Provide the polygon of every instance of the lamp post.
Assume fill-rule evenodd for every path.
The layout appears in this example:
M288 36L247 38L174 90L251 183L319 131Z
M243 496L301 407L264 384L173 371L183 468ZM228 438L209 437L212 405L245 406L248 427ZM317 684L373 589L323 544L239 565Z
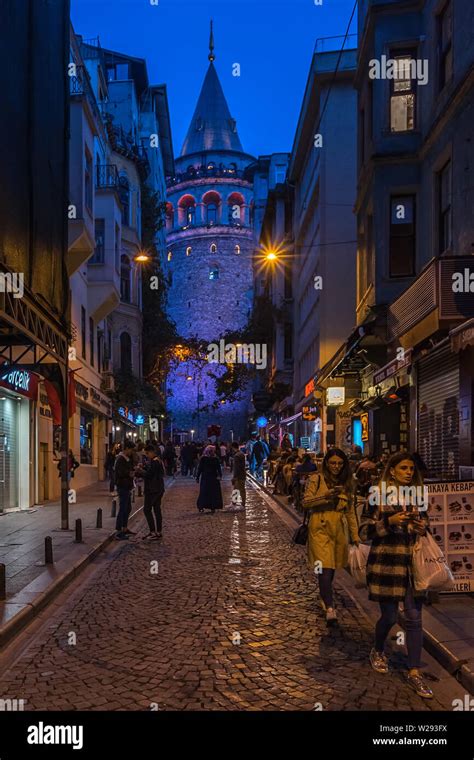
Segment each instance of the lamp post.
M194 436L195 430L191 429L190 431L191 435L191 439L193 442L193 438Z

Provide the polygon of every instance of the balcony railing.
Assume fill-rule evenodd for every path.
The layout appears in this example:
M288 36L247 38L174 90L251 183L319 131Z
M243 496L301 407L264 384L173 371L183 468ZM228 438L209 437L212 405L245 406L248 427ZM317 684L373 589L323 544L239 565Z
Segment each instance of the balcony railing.
M167 178L167 186L172 186L183 182L210 177L223 177L231 179L237 178L242 180L244 177L244 171L225 167L218 167L209 169L203 166L181 173L177 173L175 176Z
M97 172L96 175L96 187L99 189L118 189L119 185L119 174L116 166L112 164L103 164L96 167Z
M101 123L101 115L94 92L91 85L89 75L86 68L82 65L76 65L76 75L69 77L70 81L70 96L81 96L86 97L94 116L98 123Z

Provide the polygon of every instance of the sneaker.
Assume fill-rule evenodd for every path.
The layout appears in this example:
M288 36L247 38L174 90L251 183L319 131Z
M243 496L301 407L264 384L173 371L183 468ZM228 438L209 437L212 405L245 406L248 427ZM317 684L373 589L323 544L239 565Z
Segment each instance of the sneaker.
M328 626L333 626L337 624L337 614L334 608L330 607L328 607L326 611L326 622Z
M150 540L154 541L161 540L163 537L161 532L159 533L152 534L151 538Z
M369 655L370 663L372 667L376 672L381 673L388 673L389 669L388 664L388 660L385 654L376 651L375 648L372 648Z
M432 691L426 684L423 680L422 676L418 674L407 674L407 682L411 687L421 698L428 699L432 699L434 695Z
M148 533L147 535L143 536L142 540L149 540L155 535L152 533Z
M120 532L116 534L115 539L116 540L127 540L129 536L125 533L124 532Z

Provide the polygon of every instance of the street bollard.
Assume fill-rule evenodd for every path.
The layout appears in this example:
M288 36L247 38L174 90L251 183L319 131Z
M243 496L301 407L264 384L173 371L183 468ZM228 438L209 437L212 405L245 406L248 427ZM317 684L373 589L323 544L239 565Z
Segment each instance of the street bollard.
M111 514L111 518L115 518L116 516L117 503L115 499L113 499L112 502Z
M75 524L75 542L77 543L81 543L83 542L82 533L82 520L80 519L76 519Z
M6 598L6 568L4 564L0 563L0 600L5 600Z
M45 539L45 564L53 564L53 550L52 539L49 535Z
M142 487L139 483L138 488L138 497L142 497Z
M102 528L102 508L98 508L97 512L96 527L97 529Z

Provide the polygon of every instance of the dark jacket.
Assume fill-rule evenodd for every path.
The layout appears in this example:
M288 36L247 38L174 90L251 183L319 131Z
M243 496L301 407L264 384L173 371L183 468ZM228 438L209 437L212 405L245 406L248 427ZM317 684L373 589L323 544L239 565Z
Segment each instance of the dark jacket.
M362 541L372 541L367 564L367 582L369 590L369 598L374 601L404 601L407 589L410 585L415 596L424 596L424 592L418 592L413 589L412 568L413 549L417 535L406 528L391 525L388 521L390 516L402 511L403 507L396 505L390 506L366 504L362 517L359 534ZM420 513L426 528L430 525L426 513Z
M151 460L149 460L144 464L143 468L144 490L145 494L163 494L165 489L164 480L164 468L159 458L156 457Z
M196 478L200 483L200 491L197 503L198 509L223 509L223 501L220 482L219 478L222 478L222 470L219 460L215 457L202 456L200 460Z
M233 454L233 464L232 473L233 479L238 480L245 480L246 476L246 458L242 451L238 451Z
M123 453L120 453L117 457L114 468L115 476L115 484L117 488L125 488L132 491L134 485L133 480L132 473L134 466L132 458L127 459Z

